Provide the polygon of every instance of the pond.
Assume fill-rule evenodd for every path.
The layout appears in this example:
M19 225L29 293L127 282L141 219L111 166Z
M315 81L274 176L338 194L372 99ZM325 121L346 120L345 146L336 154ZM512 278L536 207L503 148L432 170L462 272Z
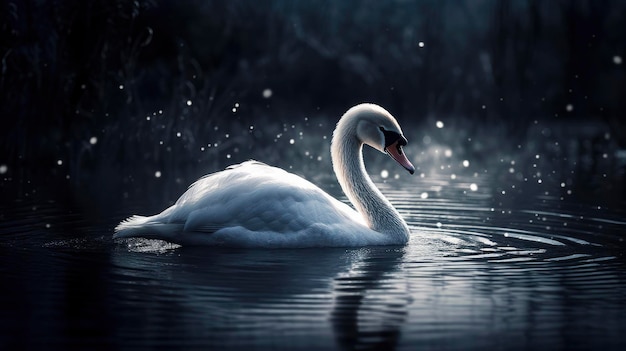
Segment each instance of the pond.
M596 198L585 201L575 197L571 186L555 181L513 181L497 172L473 172L461 159L456 169L419 170L414 176L372 166L372 178L406 219L413 233L407 246L338 249L256 250L180 247L160 241L139 239L115 242L112 238L113 228L122 218L141 210L141 204L124 203L97 219L58 202L17 201L2 208L0 259L2 314L1 349L70 348L168 349L277 350L427 349L472 350L497 349L618 349L626 345L626 263L624 259L625 209ZM332 177L326 176L313 180L332 195L346 200ZM168 205L150 202L148 193L142 207Z
M626 110L625 29L626 1L398 1L92 1L4 1L0 3L0 252L0 350L45 349L416 350L626 350ZM367 150L364 161L373 180L409 224L410 240L405 246L263 250L179 246L156 240L113 240L114 227L130 215L152 215L169 206L200 176L252 158L300 175L342 201L347 201L333 174L328 149L338 118L351 106L364 102L379 104L395 116L409 144L403 150L417 169L412 177L389 158ZM383 137L400 131L383 127Z

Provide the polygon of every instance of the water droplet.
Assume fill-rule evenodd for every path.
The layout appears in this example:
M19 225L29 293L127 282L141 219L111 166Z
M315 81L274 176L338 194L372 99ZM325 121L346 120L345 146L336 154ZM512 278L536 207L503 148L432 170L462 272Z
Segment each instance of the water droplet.
M62 165L63 163L63 161L59 159L58 161L57 159L57 165Z
M613 58L613 63L617 65L620 65L622 63L622 59L621 56L615 55Z
M436 224L437 228L441 228L442 227L442 223L441 222L437 222Z
M186 102L187 106L191 106L192 105L192 101L191 100L187 100Z
M0 166L0 174L5 174L7 173L8 169L7 165L3 164L1 165Z
M477 191L477 184L473 183L471 184L470 185L470 190L473 191Z
M451 174L450 178L453 180L454 180L458 177L454 174Z
M271 89L267 88L263 90L262 95L263 97L267 99L271 97L273 93Z
M467 168L467 166L468 168L470 164L468 160L464 160L462 163L463 166Z
M436 121L436 127L441 129L442 128L444 127L444 123L441 121Z
M422 192L420 196L421 198L422 199L426 199L428 198L428 194L427 192L423 192L423 194Z
M90 143L90 144L94 145L96 144L98 140L97 137L93 136L94 137L91 137L89 141Z
M120 84L119 87L120 90L123 90L124 89L124 85L122 84Z
M422 48L426 45L425 44L423 41L419 41L418 44L419 47Z
M573 111L573 105L571 104L567 104L566 107L566 111L570 112Z
M389 174L390 173L386 170L382 170L381 173L381 177L384 178L388 178Z
M227 154L226 157L228 159L232 158L231 157L231 154Z
M177 132L176 135L177 137L181 137L181 132Z
M293 145L295 142L295 140L294 139L290 139L289 142L289 143Z
M236 108L237 108L241 105L239 103L235 103L234 106Z
M156 171L155 173L155 177L158 178L160 178L162 174L161 173L160 171Z
M451 157L452 155L452 151L450 149L446 149L444 153L445 156L447 157Z

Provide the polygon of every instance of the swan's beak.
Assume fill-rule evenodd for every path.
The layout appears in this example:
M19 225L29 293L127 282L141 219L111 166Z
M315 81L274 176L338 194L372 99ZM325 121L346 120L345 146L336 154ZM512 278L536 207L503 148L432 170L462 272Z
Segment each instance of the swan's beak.
M410 162L405 155L402 149L402 147L399 143L401 139L385 148L385 152L397 162L407 170L410 174L414 174L415 170L414 166Z

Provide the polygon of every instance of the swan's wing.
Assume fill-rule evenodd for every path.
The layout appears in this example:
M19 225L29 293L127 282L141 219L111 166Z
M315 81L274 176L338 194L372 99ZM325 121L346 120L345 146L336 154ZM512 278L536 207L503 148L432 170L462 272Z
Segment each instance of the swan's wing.
M255 232L291 233L307 228L317 223L323 223L329 225L348 222L363 223L361 216L345 204L335 199L307 180L278 168L254 161L248 161L202 178L195 182L178 200L176 204L162 213L162 220L168 223L177 223L185 225L183 232L206 233L214 233L225 228L239 228Z

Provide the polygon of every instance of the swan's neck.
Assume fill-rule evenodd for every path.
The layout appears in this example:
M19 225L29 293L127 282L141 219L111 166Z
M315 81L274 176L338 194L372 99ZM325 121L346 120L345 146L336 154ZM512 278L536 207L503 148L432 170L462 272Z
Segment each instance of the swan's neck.
M334 171L343 190L356 209L363 217L367 225L375 231L389 235L393 242L404 243L408 240L409 230L406 224L397 211L372 182L365 169L362 153L363 143L356 137L356 125L340 121L334 133L331 145L331 155Z

